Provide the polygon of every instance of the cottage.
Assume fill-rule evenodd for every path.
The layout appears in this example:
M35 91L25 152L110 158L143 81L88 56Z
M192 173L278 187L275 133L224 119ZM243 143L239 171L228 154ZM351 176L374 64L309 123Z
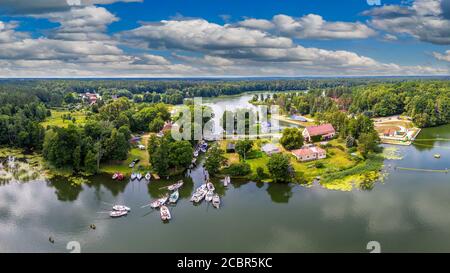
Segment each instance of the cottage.
M327 158L326 157L326 152L325 150L318 147L303 147L303 148L295 150L294 149L291 153L296 157L298 161L303 161L301 162Z
M93 93L86 92L88 93L85 93L82 97L83 100L87 100L88 103L92 105L97 103L97 102L100 98L101 97L97 94Z
M327 140L333 138L336 134L336 132L334 128L331 124L327 123L328 124L324 124L316 126L309 126L305 128L303 132L303 136L306 141L312 141L315 137L319 137L320 139Z
M266 144L261 148L263 152L267 154L268 155L270 155L275 154L280 152L280 149L274 144L268 143L270 144Z

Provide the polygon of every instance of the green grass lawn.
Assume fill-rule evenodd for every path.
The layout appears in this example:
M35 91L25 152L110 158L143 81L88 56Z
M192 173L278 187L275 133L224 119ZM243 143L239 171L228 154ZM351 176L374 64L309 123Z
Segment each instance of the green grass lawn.
M40 124L45 128L47 128L47 126L66 127L70 126L68 125L70 124L74 124L72 121L67 120L63 120L62 117L65 114L69 114L73 117L75 118L75 124L81 125L83 125L86 121L86 116L85 112L81 111L74 111L74 112L59 110L51 110L51 116L49 117L43 122Z
M341 143L337 140L333 140L329 142L332 146L327 148L327 158L324 159L306 162L300 162L288 151L281 148L281 152L289 156L291 164L295 171L298 177L300 177L304 180L309 183L317 176L326 177L330 174L337 174L341 173L346 174L347 170L351 169L362 163L350 155L349 156L347 149L344 144ZM248 156L246 162L250 165L252 172L249 176L250 177L254 176L258 167L262 167L265 173L269 175L269 171L267 167L270 157L259 150L258 145L255 145L254 150ZM233 153L231 154L226 154L226 158L233 159L233 163L237 163L239 158L237 154ZM322 163L323 167L319 168L315 166L318 162ZM226 144L222 143L221 144L224 148ZM354 174L352 172L347 174Z
M150 171L151 169L149 161L149 155L147 150L141 150L137 148L132 148L129 153L127 159L123 161L114 161L107 163L102 164L100 168L100 172L109 173L111 174L116 172L120 172L124 174L131 174L133 170L132 168L129 168L129 164L135 159L140 159L140 162L136 165L141 167L140 168L142 172L146 171ZM144 135L142 138L142 144L147 147L149 135Z

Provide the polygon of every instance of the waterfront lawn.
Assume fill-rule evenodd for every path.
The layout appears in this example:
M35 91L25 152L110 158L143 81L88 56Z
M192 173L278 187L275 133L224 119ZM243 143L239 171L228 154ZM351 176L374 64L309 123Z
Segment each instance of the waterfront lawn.
M142 166L139 168L143 171L150 171L149 155L147 149L143 150L134 147L130 151L126 160L122 161L112 161L108 163L105 163L100 166L100 172L107 173L111 174L116 172L120 172L127 175L131 174L133 170L132 168L129 168L129 164L135 159L139 159L141 161L135 166ZM143 136L142 137L143 146L147 147L148 140L150 135L148 134Z
M73 111L73 112L66 110L51 110L51 116L49 117L43 122L41 124L45 129L47 126L66 127L70 126L68 125L70 124L74 124L83 125L86 121L86 113L82 111ZM61 116L69 114L75 118L75 123L69 120L63 120Z
M311 183L317 176L326 177L328 174L339 173L352 168L358 165L360 161L359 157L349 155L348 150L342 143L337 140L333 140L329 142L329 146L327 149L327 158L308 162L300 162L288 151L287 151L280 146L281 152L289 156L291 164L299 181L306 183ZM262 167L265 173L268 174L269 172L267 165L270 159L270 157L260 150L261 142L260 144L257 140L253 151L247 155L246 163L250 165L252 173L248 177L255 177L257 168ZM229 164L239 162L239 156L235 153L227 153L226 156L229 160ZM226 147L226 141L222 141L220 144L222 148ZM270 179L265 181L270 182Z

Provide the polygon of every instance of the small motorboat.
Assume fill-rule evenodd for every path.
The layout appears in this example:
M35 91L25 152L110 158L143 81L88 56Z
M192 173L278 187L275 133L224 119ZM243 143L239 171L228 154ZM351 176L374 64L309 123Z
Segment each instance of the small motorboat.
M169 189L167 190L173 191L177 190L183 186L184 182L181 180L176 183L171 185L170 184L167 188Z
M142 174L141 173L137 173L136 175L136 179L140 181L142 178Z
M119 173L118 174L118 175L116 179L119 181L123 181L125 177L123 174Z
M161 179L160 178L158 174L154 173L155 174L152 174L154 179L157 180Z
M209 190L206 195L205 198L205 199L207 202L211 202L214 196L214 192L210 190Z
M152 208L156 208L160 207L166 203L168 198L166 195L165 197L161 198L158 199L150 203L150 205Z
M131 180L135 180L136 179L136 175L137 174L133 173L131 175Z
M195 193L193 195L190 200L193 202L198 203L206 196L207 192L207 190L205 189L197 189Z
M114 173L112 177L113 180L116 180L118 178L119 174L120 173Z
M223 183L224 187L227 187L230 183L230 178L231 177L227 176L223 179Z
M215 189L214 185L210 182L206 182L208 183L205 185L207 185L207 189L210 191L214 191Z
M115 211L124 211L129 212L131 209L129 207L122 205L114 205L112 209Z
M199 192L197 201L196 201L197 203L203 200L205 197L207 193L207 192L208 191L204 190L200 192Z
M212 204L215 208L219 208L220 206L220 198L218 194L215 194L212 199Z
M110 217L114 218L123 217L121 216L126 216L128 213L128 211L114 211L116 210L112 211L109 213Z
M145 176L145 179L148 181L152 180L151 179L151 173L147 173Z
M169 203L173 203L172 204L176 203L179 198L179 194L178 190L174 191L169 197Z
M441 156L440 154L435 154L434 157L438 159L442 157Z
M196 189L196 192L205 191L209 190L208 189L206 184L202 184L201 186Z
M160 208L160 212L161 218L163 221L167 221L171 219L171 215L169 210L167 206L161 206Z

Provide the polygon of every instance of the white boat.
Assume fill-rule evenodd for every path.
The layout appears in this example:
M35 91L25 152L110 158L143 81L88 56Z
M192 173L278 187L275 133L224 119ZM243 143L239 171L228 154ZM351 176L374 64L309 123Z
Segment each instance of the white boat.
M161 206L160 211L161 218L163 221L167 221L171 219L171 215L169 210L168 207L164 206Z
M214 196L214 192L210 190L209 190L206 195L205 198L205 199L207 202L211 202L212 201Z
M119 174L118 173L114 173L112 177L113 180L116 180L118 178Z
M156 208L160 207L165 204L168 198L166 195L165 197L161 198L158 199L150 203L150 205L152 208Z
M199 191L197 202L198 202L202 201L205 197L207 193L207 192L208 191L204 190L200 192Z
M201 152L206 153L206 148L201 147L200 150Z
M193 157L198 157L199 154L198 151L194 151L193 155L195 156Z
M214 191L215 189L214 185L210 182L209 182L205 185L207 185L207 189L210 191Z
M143 174L139 173L136 175L136 179L141 180L142 179L142 175Z
M115 211L125 211L129 212L131 209L129 207L122 205L114 205L112 209Z
M127 215L128 212L126 211L112 211L109 213L110 217L115 218L121 217Z
M137 174L133 173L131 175L131 180L135 180L136 179L136 175Z
M151 173L147 173L145 176L145 179L148 181L152 180L151 179Z
M178 190L174 191L169 197L169 202L172 203L176 203L179 198L179 194Z
M176 183L168 186L168 190L173 191L177 190L183 186L184 182L181 180Z
M223 183L225 187L226 187L231 183L230 178L231 177L227 176L223 179Z
M201 186L196 189L196 192L207 191L207 187L206 184L202 184Z
M203 199L206 195L207 194L207 190L206 189L202 190L204 189L197 189L196 191L191 198L191 201L197 203L198 203L203 200Z
M218 194L215 194L212 199L212 204L215 208L219 208L220 206L220 198Z

